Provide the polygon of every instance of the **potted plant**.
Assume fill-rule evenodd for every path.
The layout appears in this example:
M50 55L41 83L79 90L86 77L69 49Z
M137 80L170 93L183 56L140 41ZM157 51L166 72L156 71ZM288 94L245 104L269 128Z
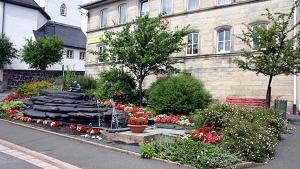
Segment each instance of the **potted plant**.
M148 119L142 116L143 117L139 117L133 116L135 117L131 117L128 121L128 125L133 133L143 133L145 129L146 128L148 123Z

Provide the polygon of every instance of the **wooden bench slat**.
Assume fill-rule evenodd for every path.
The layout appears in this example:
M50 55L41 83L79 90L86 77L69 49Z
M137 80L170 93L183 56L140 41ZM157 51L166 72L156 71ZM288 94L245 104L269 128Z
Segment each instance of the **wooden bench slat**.
M266 105L266 99L262 99L250 98L237 98L227 97L226 100L226 102L230 104L234 104L246 107L261 107Z

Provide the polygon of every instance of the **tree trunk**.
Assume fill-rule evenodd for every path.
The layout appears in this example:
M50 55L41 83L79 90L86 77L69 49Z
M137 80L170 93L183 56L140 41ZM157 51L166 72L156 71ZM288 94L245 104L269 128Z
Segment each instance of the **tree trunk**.
M143 85L142 87L143 83L143 79L139 79L138 83L139 95L139 102L140 106L142 106L143 100Z
M269 108L271 107L271 85L273 77L274 76L270 76L269 79L269 80L266 96L266 107Z

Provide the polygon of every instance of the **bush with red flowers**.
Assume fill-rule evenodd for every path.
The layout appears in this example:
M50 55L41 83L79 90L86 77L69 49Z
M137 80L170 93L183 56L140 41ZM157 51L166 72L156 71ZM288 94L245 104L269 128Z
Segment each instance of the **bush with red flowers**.
M131 114L130 115L130 119L129 117L128 124L131 125L147 125L148 123L149 114L142 112L137 112L139 113Z
M204 127L205 128L200 128L196 133L192 135L192 138L199 140L204 143L209 144L217 144L221 142L221 137L223 134L220 130L220 128L215 128L211 125L209 124Z

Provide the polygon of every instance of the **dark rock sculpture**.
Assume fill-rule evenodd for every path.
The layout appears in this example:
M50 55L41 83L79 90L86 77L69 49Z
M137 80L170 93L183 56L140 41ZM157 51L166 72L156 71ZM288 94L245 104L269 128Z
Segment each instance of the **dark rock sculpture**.
M47 90L40 90L40 96L30 98L23 101L28 107L22 111L27 116L38 119L49 119L61 121L69 123L74 123L90 125L99 127L99 120L102 127L111 128L111 122L113 109L101 105L97 105L97 103L91 99L90 95L83 93L65 91ZM116 110L115 114L118 118L119 127L126 127L127 125L126 119L124 113L120 111Z

